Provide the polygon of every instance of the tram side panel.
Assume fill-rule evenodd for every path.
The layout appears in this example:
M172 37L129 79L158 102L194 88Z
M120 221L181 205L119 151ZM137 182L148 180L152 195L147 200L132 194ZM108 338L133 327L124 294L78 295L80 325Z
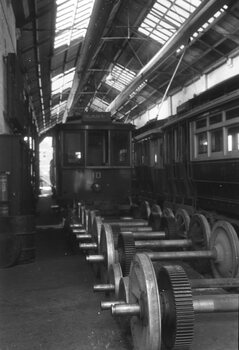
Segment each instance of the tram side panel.
M207 116L200 115L197 119L191 121L191 158L192 178L197 194L197 206L206 210L217 211L226 215L238 216L239 210L239 114L239 108L238 101L221 106L220 111L210 111Z
M195 109L170 117L160 128L156 128L152 122L152 129L148 129L147 136L143 130L141 138L139 129L137 132L137 138L135 147L137 163L135 172L138 177L139 187L139 193L146 194L150 177L147 173L153 174L152 194L149 198L161 205L168 206L175 210L180 207L188 209L191 214L197 211L203 212L209 217L214 219L222 217L238 225L239 200L239 118L238 89L225 96L223 95L208 102L204 105L195 105ZM145 142L152 143L156 135L162 143L163 162L161 167L155 163L160 147L152 151L149 146L145 154L137 144ZM154 157L154 161L148 162Z

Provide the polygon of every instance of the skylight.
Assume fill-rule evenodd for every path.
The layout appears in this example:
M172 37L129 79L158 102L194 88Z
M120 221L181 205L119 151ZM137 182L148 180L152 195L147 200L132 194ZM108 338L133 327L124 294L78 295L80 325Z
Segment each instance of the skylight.
M187 19L197 8L201 4L202 0L176 0L172 1L166 0L157 0L151 10L142 23L138 30L142 33L152 38L157 41L161 44L164 45L182 25Z
M65 45L69 46L71 42L75 39L80 38L85 36L94 4L94 0L56 0L57 8L56 16L55 35L54 47L55 49L61 46Z
M66 106L67 101L62 101L64 102L61 102L53 107L51 110L51 116L57 116L57 120L58 118L60 113L64 111Z
M67 71L52 78L51 83L53 84L51 85L52 91L52 96L59 94L60 96L60 100L58 104L54 106L51 110L51 115L53 116L57 116L57 120L58 118L60 113L65 109L67 101L62 101L62 96L66 90L71 88L72 86L75 70L74 66L73 68Z
M75 71L75 68L73 68L69 70L52 78L52 95L59 94L60 94L65 90L72 87L72 84Z
M106 111L106 109L109 104L105 101L97 97L95 97L93 101L90 103L90 107L97 111L101 112L102 111Z
M122 66L123 65L116 64L113 68L111 73L106 77L105 81L108 85L113 87L119 91L122 91L133 79L136 75L136 73L132 71L127 68Z

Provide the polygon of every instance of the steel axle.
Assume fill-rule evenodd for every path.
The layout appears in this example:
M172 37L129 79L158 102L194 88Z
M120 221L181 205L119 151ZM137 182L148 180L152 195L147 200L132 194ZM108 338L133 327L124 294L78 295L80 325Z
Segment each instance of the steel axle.
M95 249L95 251L98 247L97 243L80 243L79 246L80 249L87 250Z
M98 285L94 285L93 287L93 291L95 292L99 292L114 291L115 289L115 285L113 284L100 284Z
M92 239L92 236L89 234L77 234L76 237L77 240L81 241L88 240Z
M143 248L147 249L148 248L152 249L163 248L169 248L174 247L183 248L187 248L192 246L192 241L187 239L181 239L177 240L155 240L135 241L135 247L138 248L143 249Z
M74 228L73 230L73 234L77 234L75 235L80 234L85 234L86 232L87 231L83 228Z
M141 349L152 349L154 350L163 348L172 349L181 348L186 350L191 348L194 332L195 314L200 313L229 312L239 312L239 294L233 294L200 295L193 296L189 280L183 268L177 265L169 266L162 266L155 270L152 263L147 254L140 253L135 255L131 268L129 278L129 303L119 304L114 303L111 307L112 315L131 317L131 328L134 348ZM196 284L199 286L201 281Z
M100 305L101 310L110 310L112 306L117 305L121 305L125 304L125 301L120 301L121 300L117 301L113 301L101 302Z
M93 263L104 262L105 260L105 259L104 255L88 255L90 256L86 256L86 261Z

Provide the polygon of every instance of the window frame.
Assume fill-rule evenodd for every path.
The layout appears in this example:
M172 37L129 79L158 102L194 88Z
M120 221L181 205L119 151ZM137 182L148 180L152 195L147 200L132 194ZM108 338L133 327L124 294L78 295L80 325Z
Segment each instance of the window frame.
M111 129L113 130L109 130L109 164L111 167L120 168L127 168L131 167L132 161L132 152L131 137L132 139L131 131L127 130L115 129ZM127 146L128 156L127 164L113 164L112 154L113 144L113 140L112 135L115 133L113 132L118 132L127 134Z
M208 113L197 117L197 118L190 122L190 128L191 148L190 157L191 161L197 161L218 159L225 158L232 158L239 157L239 150L229 151L228 148L228 130L233 127L239 126L239 116L228 120L226 118L226 113L231 110L238 109L238 105L224 110L220 112L216 111L212 113ZM217 152L212 152L212 133L217 130L222 130L222 150ZM207 134L208 147L207 153L203 154L198 154L198 135L204 132L208 133ZM221 121L210 125L210 118L221 113L222 116ZM196 127L196 125L200 119L206 119L206 126L200 128Z
M109 145L110 139L110 130L106 129L88 129L86 130L85 141L85 167L88 168L106 168L110 166L110 143ZM102 140L106 140L107 137L108 146L103 155L103 159L104 157L108 158L108 162L104 165L104 164L95 165L91 165L87 162L89 162L89 133L92 132L98 132L100 131L106 133L107 131L107 134L105 138ZM106 155L107 153L107 157Z
M86 137L85 130L81 130L80 133L77 129L76 131L72 130L68 130L62 133L62 164L65 169L65 167L69 168L78 167L82 168L85 167L86 157L86 142L85 144ZM82 135L82 139L81 144L83 151L82 150L83 156L82 162L81 164L74 162L72 162L72 163L68 161L69 157L66 152L66 140L67 136L71 135L75 135L79 136L80 134Z

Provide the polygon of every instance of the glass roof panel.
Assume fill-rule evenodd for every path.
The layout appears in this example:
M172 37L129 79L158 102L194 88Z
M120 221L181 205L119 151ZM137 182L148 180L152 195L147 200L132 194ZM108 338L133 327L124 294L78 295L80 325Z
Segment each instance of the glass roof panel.
M149 36L150 33L148 29L142 27L140 31L142 33L146 35L147 36Z
M177 21L181 24L184 22L185 22L186 18L180 15L178 12L174 11L174 7L173 10L168 11L167 16L171 18L172 20L172 18Z
M149 20L149 23L154 22L155 22L156 25L157 23L157 17L152 13L153 14L148 14L147 19L145 19L145 23L147 23Z
M62 15L58 17L56 21L56 25L58 29L58 26L62 24L62 22L66 20L67 19L69 20L71 17L71 11L67 12L63 11L65 12L61 14Z
M162 1L157 1L156 5L157 7L157 4L161 4L165 6L167 8L171 7L173 5L171 4L175 2L174 1L164 0L160 0Z
M171 37L172 31L170 31L167 29L160 27L156 28L161 31L160 32L168 37Z
M62 101L64 102L61 102L53 107L51 110L51 115L52 117L57 115L58 117L60 113L65 109L67 101Z
M56 4L59 5L64 4L62 3L66 3L69 1L67 0L56 0Z
M176 31L196 9L200 5L203 0L156 0L152 8L149 13L143 21L138 29L142 33L154 39L163 45Z
M187 11L186 11L179 7L175 5L174 5L172 9L172 10L180 16L184 17L185 18L189 18L187 17L191 14Z
M54 95L60 93L69 88L71 88L75 71L75 68L73 68L69 70L52 78L51 83L52 81L52 95Z
M172 25L172 23L167 22L163 20L161 20L160 23L160 25L158 25L158 29L160 27L166 29L167 29L172 33L174 33L175 29L175 26Z
M103 100L98 97L95 97L92 102L89 103L88 107L90 107L95 110L98 111L106 111L106 109L109 104L109 103Z
M121 91L131 82L136 75L136 73L132 71L127 68L122 66L123 65L116 64L106 78L105 81L106 84L113 87L118 90Z
M168 11L167 10L168 6L163 6L159 3L155 3L155 4L154 8L160 12L164 13Z
M66 2L60 6L60 9L58 9L58 14L57 18L58 17L67 9L72 9L74 8L74 4L73 3L69 4L68 1Z
M155 32L153 33L151 33L150 36L152 38L159 42L159 43L164 44L165 42L166 41L156 35Z
M169 36L164 34L164 33L159 30L157 30L155 31L155 35L156 35L163 40L167 41L169 38Z
M55 49L62 45L67 45L69 46L72 40L72 36L74 32L73 38L75 39L78 37L84 37L88 26L94 3L95 0L69 0L65 1L57 0L56 24L55 27L55 36L54 47ZM74 27L77 23L77 28Z

